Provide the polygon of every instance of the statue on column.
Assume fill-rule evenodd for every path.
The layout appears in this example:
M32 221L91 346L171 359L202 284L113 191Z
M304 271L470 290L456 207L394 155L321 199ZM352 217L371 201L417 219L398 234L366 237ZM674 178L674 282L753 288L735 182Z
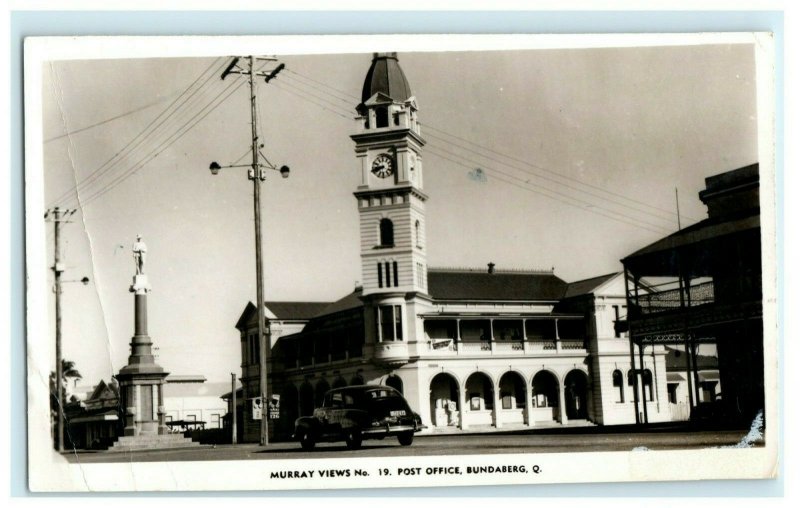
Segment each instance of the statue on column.
M142 241L142 237L139 233L137 236L137 241L134 243L132 248L136 271L136 275L140 275L144 274L144 269L146 257L147 248L146 244Z

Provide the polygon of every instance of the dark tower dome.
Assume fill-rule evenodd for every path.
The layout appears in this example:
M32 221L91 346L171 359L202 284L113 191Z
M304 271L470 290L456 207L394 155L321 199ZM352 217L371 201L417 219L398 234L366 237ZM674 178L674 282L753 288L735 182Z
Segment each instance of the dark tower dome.
M403 102L412 96L410 87L406 78L398 62L396 52L389 53L374 53L372 62L365 79L362 91L362 104L374 95L379 92L391 98L397 102Z

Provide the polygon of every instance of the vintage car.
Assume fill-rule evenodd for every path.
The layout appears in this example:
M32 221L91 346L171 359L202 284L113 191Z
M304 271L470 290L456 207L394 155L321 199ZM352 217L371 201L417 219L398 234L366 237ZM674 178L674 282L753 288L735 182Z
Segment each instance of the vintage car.
M408 446L412 444L415 433L425 428L422 424L420 416L412 411L407 402L398 391L391 387L378 385L362 385L329 390L324 397L322 406L314 410L313 415L299 418L295 423L294 439L300 441L302 448L308 450L313 449L317 442L332 442L344 440L350 449L358 449L364 439L382 439L389 436L396 436L401 445Z

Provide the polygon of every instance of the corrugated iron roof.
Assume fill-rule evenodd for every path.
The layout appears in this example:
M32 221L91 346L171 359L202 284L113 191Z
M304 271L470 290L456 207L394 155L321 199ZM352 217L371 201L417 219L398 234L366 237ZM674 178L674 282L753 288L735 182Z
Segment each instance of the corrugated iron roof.
M497 271L490 273L483 271L465 271L437 270L431 269L428 273L428 292L435 299L441 300L516 301L553 301L563 298L568 283L551 273L521 272L509 272Z
M355 308L361 307L363 303L360 298L362 291L360 288L340 299L335 302L329 304L322 310L314 317L320 317Z
M620 274L622 272L615 272L613 273L591 278L569 283L563 298L567 298L591 293L604 284Z
M331 305L331 302L307 302L277 301L269 301L264 303L271 313L275 315L277 319L284 320L307 320L312 318L320 313L327 307Z

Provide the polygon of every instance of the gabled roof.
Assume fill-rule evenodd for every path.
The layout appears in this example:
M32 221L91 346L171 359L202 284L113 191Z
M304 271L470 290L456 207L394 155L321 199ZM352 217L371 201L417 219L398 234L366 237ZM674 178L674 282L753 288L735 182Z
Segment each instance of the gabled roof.
M274 319L281 320L308 320L314 317L332 303L328 302L315 302L267 301L265 303L267 314ZM244 328L258 310L252 302L249 301L234 327L240 329Z
M280 301L267 301L265 304L269 312L274 315L276 319L283 320L307 320L316 316L332 303L328 302L302 302Z
M363 303L360 298L362 291L361 287L356 289L356 290L342 298L328 305L314 317L320 317L356 308L363 306Z
M118 398L119 394L117 387L113 384L106 384L104 380L101 380L96 386L92 392L85 400L87 402L98 400Z
M428 293L436 300L521 301L554 301L562 298L567 287L567 283L550 272L513 272L497 271L490 273L484 270L453 270L432 269L428 270Z
M563 298L568 298L581 295L590 294L594 292L599 288L622 273L620 272L616 272L604 275L582 280L569 283Z

